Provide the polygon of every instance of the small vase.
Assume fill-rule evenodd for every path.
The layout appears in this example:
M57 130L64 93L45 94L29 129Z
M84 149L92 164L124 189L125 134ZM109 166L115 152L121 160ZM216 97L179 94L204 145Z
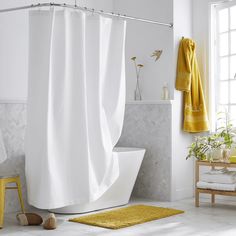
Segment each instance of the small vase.
M231 150L227 148L224 148L222 151L222 161L227 163L231 162L230 161Z
M213 151L212 156L212 160L216 162L219 161L217 162L221 161L222 153L222 149L217 149Z
M207 152L206 156L206 160L210 162L214 161L213 160L213 150L211 149Z
M134 90L134 100L138 100L141 101L142 99L141 93L139 85L139 80L137 80L135 92Z

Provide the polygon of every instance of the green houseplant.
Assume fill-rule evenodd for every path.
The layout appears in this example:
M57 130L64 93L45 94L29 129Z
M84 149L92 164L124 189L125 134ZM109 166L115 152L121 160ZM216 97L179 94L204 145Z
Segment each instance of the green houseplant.
M196 159L201 160L212 159L208 156L211 154L213 150L216 150L220 148L222 144L221 141L218 140L219 138L218 134L214 134L212 135L199 137L195 137L195 142L192 143L189 147L188 154L186 158L187 159L191 157L195 157Z
M231 149L234 148L235 148L235 132L233 128L233 126L229 118L229 114L227 113L219 113L224 115L217 120L223 121L223 125L220 126L217 130L219 133L219 135L222 140L222 157L225 162L229 161L229 158L231 153Z
M217 128L216 133L211 134L204 136L199 137L195 137L195 141L188 147L188 154L186 158L187 159L193 157L199 160L207 160L212 161L213 157L213 152L220 150L222 151L222 155L223 161L228 161L230 155L231 149L235 147L235 131L233 130L233 126L231 122L230 123L229 114L227 113L219 113L218 115L219 117L217 121L221 124L219 128ZM224 114L224 116L223 117L220 115Z

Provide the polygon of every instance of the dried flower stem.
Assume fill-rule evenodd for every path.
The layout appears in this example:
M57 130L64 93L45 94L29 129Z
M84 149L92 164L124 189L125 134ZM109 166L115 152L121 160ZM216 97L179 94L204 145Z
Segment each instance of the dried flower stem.
M140 93L139 81L140 71L141 67L138 67L137 62L136 64L136 60L133 60L134 62L136 74L137 81L136 86L136 91L138 89ZM141 92L140 95L141 97Z

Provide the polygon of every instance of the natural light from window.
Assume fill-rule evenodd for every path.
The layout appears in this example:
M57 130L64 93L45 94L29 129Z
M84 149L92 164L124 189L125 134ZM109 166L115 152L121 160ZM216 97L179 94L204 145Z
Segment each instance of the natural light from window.
M222 3L214 7L214 25L212 35L214 35L214 38L212 47L214 51L214 71L213 75L215 92L214 95L214 102L212 103L215 108L212 110L216 113L220 111L229 112L232 122L236 128L236 1L226 3Z

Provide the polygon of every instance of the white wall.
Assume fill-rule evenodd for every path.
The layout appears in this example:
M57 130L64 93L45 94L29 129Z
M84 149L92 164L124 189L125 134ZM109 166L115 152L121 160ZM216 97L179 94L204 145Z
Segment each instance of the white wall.
M192 141L192 135L182 131L183 119L183 96L182 92L175 90L173 105L172 110L172 163L172 188L171 199L174 200L182 199L188 197L192 197L194 187L193 183L194 179L194 173L193 160L186 161L185 158L187 155L187 148ZM179 42L182 37L192 37L192 0L174 0L174 55L175 67L176 69L178 50Z
M139 63L145 64L141 74L141 88L144 101L145 100L160 100L162 88L164 83L167 82L171 88L170 94L173 99L173 83L174 79L173 74L173 61L171 60L173 53L173 29L166 27L142 23L135 21L127 21L126 55L126 63L127 97L128 101L133 100L136 81L134 65L130 59L131 57L136 56ZM172 23L173 21L173 0L151 0L147 1L139 0L114 0L114 11L129 15L165 22ZM152 52L157 49L162 49L163 53L159 61L155 62L150 56Z
M22 11L3 13L0 14L0 83L0 101L10 100L18 102L22 100L26 100L27 94L27 76L28 66L27 68L28 60L28 17L27 10ZM82 6L85 6L98 9L103 9L106 11L111 11L113 7L113 2L110 0L81 0L76 2ZM50 2L47 0L1 0L0 3L0 9L6 8L32 4L37 3ZM70 4L74 4L74 0L58 0L54 2L66 3Z

